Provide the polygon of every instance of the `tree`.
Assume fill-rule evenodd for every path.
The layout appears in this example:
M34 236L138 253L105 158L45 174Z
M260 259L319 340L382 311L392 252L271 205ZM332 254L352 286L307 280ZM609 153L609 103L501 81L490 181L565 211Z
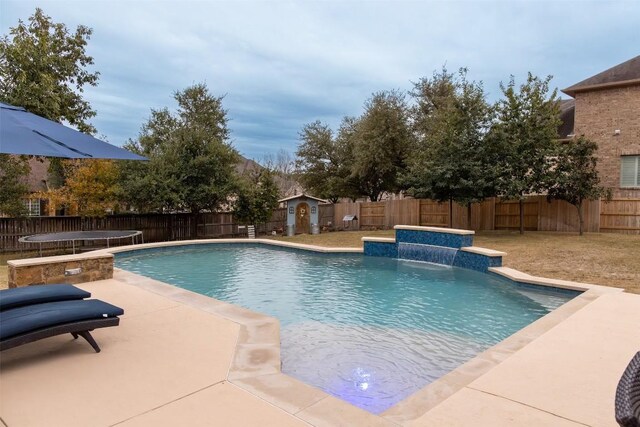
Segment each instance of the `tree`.
M96 129L86 121L96 115L88 102L82 98L85 85L96 86L99 73L86 71L86 67L94 64L93 58L85 53L85 49L92 32L90 28L80 25L74 33L70 33L65 24L54 22L38 7L27 25L20 20L17 26L10 29L11 38L6 34L0 41L0 96L3 102L23 107L33 113L57 122L66 121L83 132L94 133Z
M365 110L363 114L357 121L357 125L355 129L355 143L353 151L354 156L351 177L357 180L363 194L367 195L371 201L378 201L384 192L396 192L401 189L399 179L400 173L406 166L406 159L412 136L408 119L408 108L403 94L395 90L375 93L365 104Z
M237 199L234 205L234 216L241 224L255 225L266 222L270 219L274 209L278 206L278 188L270 171L266 169L262 169L252 172L243 179Z
M89 159L67 161L63 162L64 172L67 178L64 186L56 189L51 189L41 195L57 205L77 206L78 214L85 217L103 216L115 209L119 192L119 170L113 160Z
M417 197L427 197L442 202L455 202L467 206L467 224L471 226L471 205L495 194L495 170L490 159L493 151L485 136L491 121L491 109L486 100L482 83L470 82L466 79L467 69L461 68L456 76L443 68L441 72L435 73L431 79L423 78L415 85L411 94L417 102L413 110L414 128L418 136L410 157L408 169L404 177L409 193Z
M555 155L551 159L551 165L546 184L548 200L556 199L565 201L575 206L578 212L579 220L579 234L583 236L583 201L599 199L600 197L611 198L611 190L601 186L597 170L597 160L595 156L597 149L596 143L581 136L576 140L557 146Z
M26 208L22 200L28 195L29 188L26 183L26 179L30 169L26 157L13 156L6 154L0 154L0 213L14 217L18 217L26 214Z
M287 150L281 149L275 155L269 154L264 157L261 165L271 173L281 196L289 195L295 191L299 185L295 172L295 159Z
M229 141L227 112L222 105L223 96L217 97L210 94L205 84L196 84L174 94L179 109L173 114L167 108L152 111L150 119L143 126L137 141L130 141L128 148L149 158L148 164L141 165L125 162L123 166L123 200L139 209L190 211L194 216L192 234L195 238L195 229L199 215L203 210L215 211L226 205L237 189L235 166L238 160L238 154Z
M60 123L65 121L83 132L91 134L95 133L95 128L87 121L97 114L82 95L86 86L97 86L99 72L89 72L86 68L94 64L93 58L85 53L86 46L93 30L80 24L72 34L64 23L55 23L37 7L28 24L19 19L17 27L10 28L10 35L4 35L0 40L0 100L5 103L24 107L27 111ZM55 187L63 186L65 180L64 168L60 159L55 158L50 161L49 173L51 185Z
M557 129L560 122L558 106L557 90L549 91L551 76L541 79L529 73L526 83L516 87L513 75L508 85L500 84L504 97L496 104L497 122L491 132L491 136L500 148L498 190L500 196L506 199L519 200L520 208L520 233L524 234L524 202L528 194L544 191L545 175L548 171L548 162L554 142L557 137Z
M131 161L123 161L119 162L121 181L119 199L135 211L140 212L161 212L165 210L176 210L180 203L178 195L174 189L177 185L172 178L170 170L172 166L168 164L168 147L175 131L179 126L178 120L170 113L168 109L151 110L151 117L142 127L138 140L130 140L124 145L125 149L149 158L147 162Z
M317 121L304 125L299 135L302 142L296 152L297 162L296 160L297 174L303 186L316 196L330 200L335 203L342 196L338 174L341 162L332 131L328 124Z
M277 175L288 176L292 175L295 171L295 160L288 151L281 149L274 155L270 154L266 155L261 163L263 167L264 167L273 173Z
M363 186L360 177L352 170L355 163L355 153L358 134L357 134L360 121L357 117L345 116L342 120L337 133L334 146L335 154L339 162L337 166L335 175L331 178L332 185L341 196L349 198L354 202L364 194Z

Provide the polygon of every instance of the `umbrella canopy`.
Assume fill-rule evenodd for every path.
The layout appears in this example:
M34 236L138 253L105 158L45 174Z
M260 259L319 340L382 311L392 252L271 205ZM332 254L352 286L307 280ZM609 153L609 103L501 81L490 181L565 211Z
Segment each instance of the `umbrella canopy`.
M20 155L32 155L50 157L73 158L71 159L88 158L130 160L147 160L146 158L110 144L58 123L28 112L24 108L0 103L0 153Z

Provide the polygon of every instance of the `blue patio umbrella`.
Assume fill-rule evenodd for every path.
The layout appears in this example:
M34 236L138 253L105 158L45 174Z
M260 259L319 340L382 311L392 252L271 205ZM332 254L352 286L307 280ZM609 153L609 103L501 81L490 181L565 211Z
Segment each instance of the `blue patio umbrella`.
M127 160L147 160L146 158L110 144L58 123L28 112L24 109L0 102L0 153L20 155L30 155L76 159L87 158Z

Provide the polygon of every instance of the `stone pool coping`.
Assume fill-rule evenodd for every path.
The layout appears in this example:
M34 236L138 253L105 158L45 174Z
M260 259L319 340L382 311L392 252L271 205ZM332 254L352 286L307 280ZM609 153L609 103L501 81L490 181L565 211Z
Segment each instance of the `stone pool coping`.
M107 253L112 254L131 251L141 249L147 249L165 247L192 245L221 244L227 243L242 244L247 244L258 243L281 247L306 250L315 252L328 253L363 253L363 248L328 247L288 242L269 239L228 238L230 239L205 239L177 241L161 242L121 246L93 251L96 253Z
M366 242L371 242L390 243L395 243L397 239L393 238L381 237L369 237L365 236L361 238L361 241Z
M499 274L518 282L583 291L584 292L552 312L534 322L390 408L379 416L371 414L320 390L282 373L280 367L280 327L277 319L139 275L115 268L116 279L236 323L241 327L234 354L227 376L228 381L285 411L313 424L401 425L413 422L495 367L539 337L603 295L622 292L622 289L560 280L540 278L505 267L491 268L492 273ZM195 244L258 243L274 246L307 250L323 253L362 253L362 248L330 248L264 239L217 239L209 240L151 243L105 249L85 254L54 257L56 262L103 257L108 254L154 248L182 246ZM36 259L33 264L29 264L29 260L19 260L16 265L39 265L46 264L47 259Z
M475 231L471 230L448 228L436 227L422 226L400 225L394 226L394 230L400 230L423 231L434 232L439 233L461 235L475 235Z
M43 257L12 260L7 261L8 266L20 267L51 264L53 263L69 261L78 261L90 259L95 259L112 256L110 252L105 252L101 251L95 251L87 252L83 254L63 255Z
M481 247L473 246L466 246L468 247L463 247L458 250L462 250L461 251L474 253L491 257L502 257L507 255L506 252L499 251L491 249Z

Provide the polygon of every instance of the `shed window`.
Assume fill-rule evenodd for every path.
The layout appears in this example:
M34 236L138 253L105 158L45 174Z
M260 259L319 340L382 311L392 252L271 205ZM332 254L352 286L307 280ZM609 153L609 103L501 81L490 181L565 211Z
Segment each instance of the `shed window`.
M640 156L622 156L621 161L621 187L640 187Z

